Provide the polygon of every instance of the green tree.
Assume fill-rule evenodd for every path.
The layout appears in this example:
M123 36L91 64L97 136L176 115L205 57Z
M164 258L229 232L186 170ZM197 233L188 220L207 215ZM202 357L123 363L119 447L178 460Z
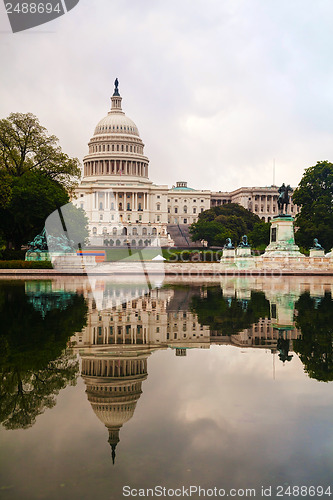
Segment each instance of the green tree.
M259 217L240 205L230 203L218 207L214 207L199 214L198 221L190 226L189 230L193 241L205 239L209 245L214 245L221 246L225 244L226 238L230 238L234 244L238 244L244 234L248 235L253 231L257 242L261 244L266 242L266 234L263 230L263 240L260 239L260 234L258 234L258 229L254 230L257 224L261 224L266 225ZM265 231L269 230L269 223Z
M326 293L324 297L318 299L310 296L309 292L304 292L296 303L295 308L297 312L296 326L301 329L301 339L294 341L294 350L299 356L309 377L325 382L333 380L333 301L330 293Z
M7 248L13 247L18 249L32 239L43 229L46 219L53 211L69 202L69 198L65 188L55 181L38 172L27 172L19 177L11 177L8 188L7 200L0 204L0 230L7 243Z
M270 223L266 223L262 221L254 224L252 231L250 231L248 235L250 244L254 247L257 248L261 248L263 249L269 244L270 240Z
M36 116L30 113L25 114L19 113L12 113L8 118L0 120L0 171L4 171L12 177L20 177L27 172L36 171L43 174L49 178L56 181L70 191L74 188L81 174L79 160L76 158L71 158L62 151L58 143L58 139L53 135L48 135L47 131L39 122Z
M191 235L191 239L194 241L198 241L203 240L207 241L209 246L213 245L217 236L221 231L221 225L218 223L213 221L211 222L204 220L199 220L190 226L189 231Z
M296 218L296 225L298 229L295 235L296 243L301 246L307 248L312 247L314 238L318 238L323 247L327 250L331 249L333 245L333 164L326 161L320 161L314 166L307 168L297 188L293 194L293 201L302 208Z

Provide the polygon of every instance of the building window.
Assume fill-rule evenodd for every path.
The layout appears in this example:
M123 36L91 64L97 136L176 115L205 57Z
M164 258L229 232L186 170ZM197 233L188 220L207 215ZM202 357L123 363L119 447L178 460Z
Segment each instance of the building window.
M99 210L103 210L103 204L101 201L99 204Z
M193 207L193 214L196 214L196 207Z
M174 210L177 215L178 212L178 208L176 206Z
M184 224L187 224L187 220L188 219L184 218Z
M99 217L102 222L103 219L103 214L100 214L100 217Z
M184 213L187 214L187 207L185 204L184 209Z
M95 227L93 227L93 234L96 235L97 233L97 228Z
M158 214L157 219L157 221L160 222L160 216Z
M157 209L159 212L160 208L160 204L157 204Z

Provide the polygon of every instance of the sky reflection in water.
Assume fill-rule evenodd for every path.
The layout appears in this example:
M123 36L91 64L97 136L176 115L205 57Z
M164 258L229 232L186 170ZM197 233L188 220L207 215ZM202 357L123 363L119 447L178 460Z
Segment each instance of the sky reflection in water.
M251 302L258 304L250 312L245 303L254 298L244 288L224 286L220 301L227 303L228 327L236 330L241 319L237 307L241 304L246 314L243 319L256 318L257 312L263 313L269 300L266 320L274 325L271 345L255 344L255 327L245 325L242 336L230 330L228 338L222 335L225 321L218 332L219 312L215 306L215 317L210 318L217 330L211 331L209 325L195 325L196 338L188 333L198 312L197 298L205 299L208 291L198 286L194 288L167 287L159 291L159 296L144 297L146 310L142 310L142 299L137 299L136 309L127 310L124 324L147 326L146 336L142 338L136 329L136 347L131 342L115 347L114 340L117 336L117 316L125 314L123 306L118 310L107 309L102 313L94 309L93 300L81 283L58 283L38 290L22 284L1 286L1 316L10 316L10 304L21 299L26 312L38 323L36 313L47 323L46 338L53 337L55 348L51 353L59 358L58 348L63 340L51 318L57 307L47 311L44 317L32 297L52 296L60 311L65 311L54 298L61 288L66 292L78 290L75 298L68 296L68 313L75 302L76 315L71 324L63 313L62 320L72 337L71 344L81 344L73 353L80 352L81 364L91 368L103 359L109 375L79 377L76 386L50 388L60 390L54 407L36 416L36 422L26 429L8 430L2 427L0 433L0 498L21 499L122 498L122 486L127 485L137 488L153 487L158 484L173 488L195 484L203 487L246 488L282 484L310 484L327 486L331 478L333 441L331 423L333 404L331 383L319 382L304 373L304 366L291 346L292 359L283 363L276 348L280 328L290 337L295 319L299 324L301 318L287 315L291 303L296 305L300 295L309 311L309 300L315 301L316 322L319 326L319 342L324 334L320 316L327 323L327 334L332 342L332 323L328 323L327 308L317 313L329 286L312 288L307 295L299 286L291 287L284 294L272 292L273 287L255 292L266 292ZM32 343L24 336L24 342L8 343L8 330L1 333L2 360L1 421L6 408L3 404L9 367L20 361L22 370L31 377L54 360L48 348L38 350L37 345L43 345L37 329L31 328ZM103 413L97 406L111 409L115 416L115 406L129 405L131 409L119 431L120 442L116 446L115 466L112 461L108 430L92 410L92 403L99 417ZM133 361L126 369L138 369L133 360L142 359L142 393L138 395L138 388L105 397L104 389L121 385L132 377L120 372L124 359ZM113 338L104 337L110 344L100 343L98 327L112 324L115 329ZM272 318L272 304L278 297L277 306L277 318ZM81 293L87 297L88 314L81 304ZM80 320L85 325L81 333L74 334ZM28 361L22 366L22 349L26 351ZM110 369L118 371L110 385ZM186 342L181 338L186 323ZM22 340L16 324L16 339ZM210 345L213 339L225 345ZM218 286L209 292L222 293ZM173 339L176 324L179 338ZM134 315L141 310L141 319ZM45 366L41 367L43 351ZM77 312L80 303L81 319ZM156 332L157 321L161 331Z

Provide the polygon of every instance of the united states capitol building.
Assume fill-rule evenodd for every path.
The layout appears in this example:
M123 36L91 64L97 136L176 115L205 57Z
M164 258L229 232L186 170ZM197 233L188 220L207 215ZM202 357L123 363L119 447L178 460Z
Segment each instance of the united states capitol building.
M85 210L89 220L90 241L92 245L123 246L130 244L131 246L168 245L186 246L191 244L188 229L190 224L197 221L199 214L205 210L228 203L237 203L254 213L267 223L277 212L277 187L243 187L230 192L195 189L191 187L184 181L179 181L171 189L166 185L156 185L149 178L149 160L144 153L144 145L136 125L122 110L122 98L119 93L118 80L116 80L114 92L111 98L111 108L106 117L100 120L88 145L89 150L83 161L83 176L80 184L76 191L75 204ZM290 214L296 213L298 209L291 201Z

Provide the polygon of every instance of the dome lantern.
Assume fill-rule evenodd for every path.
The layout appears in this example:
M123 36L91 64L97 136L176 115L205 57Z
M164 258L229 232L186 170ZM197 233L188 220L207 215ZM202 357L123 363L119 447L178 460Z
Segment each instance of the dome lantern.
M111 98L111 109L110 113L115 112L119 113L120 112L124 114L121 107L122 97L120 96L118 87L119 83L118 78L115 79L114 86L115 84L114 92Z

